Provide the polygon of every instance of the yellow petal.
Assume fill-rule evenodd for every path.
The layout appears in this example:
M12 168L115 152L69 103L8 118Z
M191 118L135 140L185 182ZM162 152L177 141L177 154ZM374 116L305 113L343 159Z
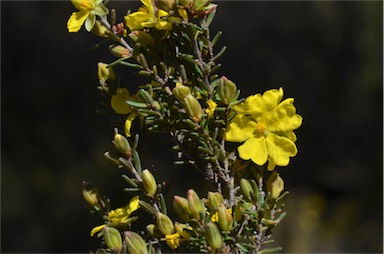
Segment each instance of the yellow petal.
M181 17L186 20L188 20L188 14L186 10L184 9L178 9L178 12Z
M115 112L119 114L127 114L131 112L131 107L125 102L130 99L130 95L127 89L125 88L119 88L117 89L116 90L116 94L112 96L111 101L111 105Z
M257 127L256 123L245 116L241 114L238 114L229 125L226 130L225 135L225 140L233 142L242 142L254 136L253 132L254 132Z
M131 113L127 118L125 122L124 127L125 134L127 137L131 137L131 129L132 123L134 119L137 115L136 113Z
M89 11L81 11L77 12L73 12L67 23L67 27L69 32L78 32L80 29L82 25L83 25L89 14Z
M240 113L248 115L252 115L257 116L261 114L263 112L264 106L262 98L263 97L259 94L255 94L257 95L252 95L246 98L246 100L233 108Z
M90 235L91 237L95 235L97 233L103 230L106 225L104 223L103 225L97 226L92 229L90 233Z
M267 162L268 154L268 150L266 142L264 137L260 137L262 138L251 138L247 140L244 144L238 147L238 150L240 158L247 160L251 159L252 161L258 165L263 165Z
M130 214L131 213L135 211L140 208L139 202L140 200L139 201L139 196L136 196L132 198L129 202L128 209Z
M267 136L266 141L268 147L268 151L269 155L273 161L276 165L281 166L287 166L291 157L295 156L297 153L297 149L295 143L289 139L288 138L279 136L271 133Z
M269 91L264 92L263 96L262 96L265 107L265 110L271 110L276 107L280 102L283 96L283 90L281 87L279 90L275 89L267 90Z

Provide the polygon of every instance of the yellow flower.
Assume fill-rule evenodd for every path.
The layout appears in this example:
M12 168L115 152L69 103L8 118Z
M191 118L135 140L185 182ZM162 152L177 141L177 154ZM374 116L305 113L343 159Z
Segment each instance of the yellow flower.
M154 27L159 30L165 30L170 31L172 28L172 22L167 21L162 17L167 17L171 15L166 11L161 9L157 9L157 13L155 10L151 0L141 0L143 6L139 8L137 12L132 13L124 17L126 24L131 31L140 30L144 28L150 28ZM187 14L185 10L179 10L178 13L184 20L188 18ZM177 17L173 17L171 16L170 19L180 21L181 19Z
M92 236L97 233L104 229L105 226L118 227L123 227L133 222L138 218L136 217L130 217L131 213L135 211L140 208L139 202L139 198L140 197L136 196L130 200L128 205L124 207L115 209L110 211L108 214L108 222L105 224L97 226L92 229L90 234Z
M78 32L83 24L85 23L85 27L88 32L90 32L94 26L96 21L96 16L103 16L108 14L108 9L102 5L102 0L71 0L72 4L80 11L76 12L73 12L67 23L67 27L69 32Z
M226 130L225 135L225 140L233 142L245 142L238 147L239 157L245 160L251 160L258 165L264 165L268 160L268 170L273 170L277 164L279 166L284 166L288 165L290 158L297 154L297 149L295 144L296 136L293 131L302 125L302 117L296 113L296 110L293 104L294 98L289 98L282 101L283 94L283 88L278 89L273 89L265 92L263 95L259 94L249 96L245 101L234 108L238 113L237 115L229 125Z
M125 134L127 137L131 137L131 128L133 120L136 118L137 114L135 113L131 113L127 118L124 125L124 130Z
M213 100L209 100L207 101L208 107L205 111L207 113L209 118L212 118L214 114L215 108L216 110L217 105Z
M126 102L126 101L131 99L131 97L127 89L125 88L119 88L117 89L116 90L116 94L112 96L111 101L111 105L115 112L119 114L126 114L131 113L131 108Z
M180 236L179 233L174 233L176 234L166 235L165 237L167 244L171 249L175 249L180 245L179 240L180 240Z

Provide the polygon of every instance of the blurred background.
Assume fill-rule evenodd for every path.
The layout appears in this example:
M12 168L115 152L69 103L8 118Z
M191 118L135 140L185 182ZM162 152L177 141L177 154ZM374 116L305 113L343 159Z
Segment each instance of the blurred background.
M383 253L383 1L297 1L291 2L221 1L211 31L224 31L219 46L227 45L228 49L221 59L223 66L220 73L234 81L241 90L242 97L273 88L284 87L286 97L294 97L298 113L303 116L303 124L297 132L299 152L288 167L279 169L291 194L286 199L288 215L274 231L274 237L287 253L308 253ZM98 249L99 240L89 237L90 228L102 222L100 218L87 214L81 194L81 182L87 179L110 197L116 206L128 198L122 190L125 186L120 172L101 155L112 147L113 130L105 116L98 114L100 95L96 88L98 83L96 73L98 61L111 61L111 56L104 50L90 50L100 40L83 29L78 34L68 34L66 27L67 20L75 9L69 1L1 1L1 244L1 252L87 252ZM124 12L129 9L136 10L138 3L130 1L112 1L110 6L119 9L119 19L123 20ZM179 194L185 196L186 190L191 187L194 174L184 171L178 176L184 189ZM159 165L172 167L171 155L153 153Z

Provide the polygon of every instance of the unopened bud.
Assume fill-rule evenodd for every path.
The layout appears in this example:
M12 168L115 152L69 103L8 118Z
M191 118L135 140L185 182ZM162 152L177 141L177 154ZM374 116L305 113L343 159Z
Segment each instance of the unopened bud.
M205 7L212 1L210 0L194 0L193 3L193 8L195 11L199 11L204 9L204 7Z
M240 187L244 197L247 201L252 201L252 193L254 192L251 184L247 179L243 178L240 181Z
M192 217L196 219L197 220L203 220L205 217L205 208L204 203L199 197L197 193L192 189L189 189L187 193L187 198L190 212L191 212Z
M117 150L123 154L127 156L130 156L132 150L128 141L124 136L118 133L116 133L114 137L114 141L113 142Z
M175 95L176 99L182 102L188 94L191 94L191 90L190 87L184 85L180 82L177 82L175 87L173 89L173 94Z
M171 219L166 215L160 212L158 212L156 218L156 222L157 226L161 232L162 233L165 235L170 235L175 233L175 231L173 223Z
M113 70L112 67L108 67L108 64L100 62L98 64L98 77L100 82L105 82L107 80L111 80L115 79L115 75Z
M276 171L274 171L267 180L266 184L267 190L271 195L272 200L273 199L277 199L280 195L281 193L284 189L284 182L283 180Z
M218 229L215 223L211 222L208 222L205 227L205 237L210 247L214 250L216 250L222 247L223 243L223 240L219 230Z
M155 237L159 238L163 235L162 234L156 225L152 224L148 224L146 227L146 229L150 235Z
M217 211L218 213L218 222L221 228L225 231L230 231L232 228L233 219L232 214L232 209L227 209L225 205L224 204L220 204L218 207Z
M132 55L132 53L126 48L120 45L111 45L109 48L112 54L116 56L117 57L121 58L125 57L125 58L133 56Z
M218 206L224 202L224 200L222 194L218 192L208 192L208 200L207 205L210 209L215 210L217 210Z
M184 221L186 222L190 221L190 217L191 211L190 213L188 201L186 198L175 195L174 198L173 202L173 206L174 210L179 217Z
M120 232L116 229L112 227L105 226L103 230L104 230L103 235L104 240L108 248L117 252L121 252L123 246L122 243L122 238Z
M146 244L142 237L138 234L134 232L130 231L126 231L124 234L126 247L127 247L128 253L134 253L143 254L147 254L148 252Z
M132 32L128 35L133 42L135 43L139 43L142 47L147 48L154 45L154 40L151 35L146 32L137 30L139 31L134 31Z
M141 176L144 189L149 196L152 197L153 197L157 190L157 184L155 179L152 173L147 169L146 169L142 171L142 175Z
M202 109L200 104L196 98L191 94L189 94L184 98L183 102L188 115L192 118L192 120L196 122L200 122L202 117Z
M193 231L192 227L185 224L180 223L176 222L175 222L174 226L177 233L181 236L186 239L189 239L191 237L191 233L189 232Z
M98 198L99 194L97 190L98 189L92 188L92 187L88 182L84 181L83 180L83 184L82 193L84 198L87 202L89 204L92 206L94 206L98 204Z
M91 31L91 33L95 34L96 36L103 37L107 37L106 31L107 33L108 29L106 27L102 25L100 21L96 20L94 25Z
M231 102L232 98L236 92L237 88L235 84L230 80L223 76L224 77L221 77L219 82L217 86L217 89L221 102L227 105Z
M172 9L174 9L175 5L175 1L173 0L155 0L155 3L158 8L163 10L167 12Z

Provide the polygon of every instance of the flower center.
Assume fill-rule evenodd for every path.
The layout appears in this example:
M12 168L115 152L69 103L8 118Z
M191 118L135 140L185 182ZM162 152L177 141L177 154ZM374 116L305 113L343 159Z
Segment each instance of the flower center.
M257 122L256 128L257 132L258 133L262 135L266 135L267 133L267 126L262 122Z

